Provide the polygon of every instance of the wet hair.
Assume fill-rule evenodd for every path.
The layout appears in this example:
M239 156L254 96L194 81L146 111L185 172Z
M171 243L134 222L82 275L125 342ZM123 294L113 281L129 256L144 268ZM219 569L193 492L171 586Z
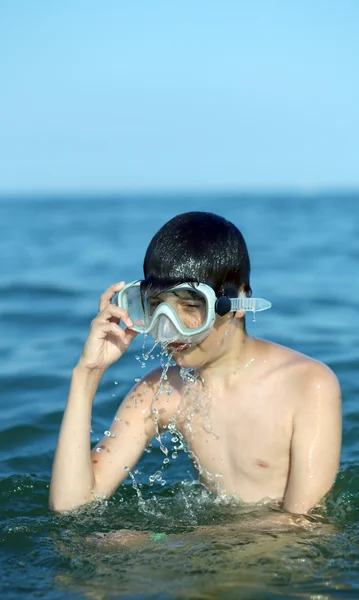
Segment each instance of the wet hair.
M217 297L224 295L231 297L236 297L240 288L246 295L251 296L250 277L250 262L246 243L239 229L232 223L220 216L207 212L187 212L170 219L155 235L148 246L144 261L144 276L143 289L151 288L152 293L159 293L177 284L184 283L204 283L210 286L215 292Z

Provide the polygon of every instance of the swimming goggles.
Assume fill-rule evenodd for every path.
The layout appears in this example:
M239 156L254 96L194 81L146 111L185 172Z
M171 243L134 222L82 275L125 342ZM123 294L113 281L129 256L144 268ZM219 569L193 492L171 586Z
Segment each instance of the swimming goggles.
M213 289L206 284L184 283L175 286L155 295L151 294L151 290L141 290L141 282L137 281L126 285L118 294L115 301L120 307L127 311L133 323L132 330L142 334L149 334L161 343L174 341L179 342L196 344L203 340L209 333L215 322L217 314L223 316L232 311L250 311L254 313L271 308L271 303L261 298L250 298L243 296L232 298L225 296L217 298Z

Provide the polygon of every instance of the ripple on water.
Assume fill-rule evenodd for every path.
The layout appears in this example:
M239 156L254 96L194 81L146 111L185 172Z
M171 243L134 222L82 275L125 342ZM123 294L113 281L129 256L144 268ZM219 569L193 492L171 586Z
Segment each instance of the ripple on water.
M149 580L154 594L164 589L178 594L187 589L189 597L199 592L213 598L214 589L220 598L230 588L236 598L250 585L258 593L263 585L279 593L278 586L289 599L296 589L313 594L324 588L334 591L337 579L359 558L358 536L359 498L359 466L350 466L341 472L321 516L312 519L309 528L282 529L280 535L262 525L263 520L270 511L269 507L229 505L223 506L213 502L213 496L197 483L189 481L163 488L155 497L150 486L144 486L141 502L130 484L123 486L112 500L85 508L72 515L55 516L47 508L48 480L34 476L10 477L0 482L0 498L3 508L1 519L1 542L20 564L33 565L25 574L19 567L18 586L24 585L26 577L36 591L40 589L36 579L37 567L46 566L49 578L43 579L41 585L50 585L50 573L55 573L54 587L84 594L90 589L105 590L109 597L121 585L121 590L128 588L130 594L147 593ZM150 538L152 531L166 533L165 537ZM110 534L105 540L95 536L99 532ZM112 531L117 531L117 538L111 539ZM128 530L137 531L137 535L128 535Z

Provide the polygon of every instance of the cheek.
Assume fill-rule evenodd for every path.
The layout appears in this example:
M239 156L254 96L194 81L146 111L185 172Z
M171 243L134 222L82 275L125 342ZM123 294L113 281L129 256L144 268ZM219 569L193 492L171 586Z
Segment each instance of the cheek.
M193 349L193 355L200 356L211 357L215 357L221 350L226 337L222 331L218 331L214 329L211 333L206 339Z
M233 320L225 319L218 317L215 326L206 340L200 344L201 349L208 354L215 355L222 351L227 349L231 344L234 331L233 324Z
M205 361L209 358L214 358L227 347L230 342L231 334L230 327L231 321L218 317L215 325L211 332L205 340L192 348L190 352L180 353L173 355L173 360L178 366L191 367L201 366L203 361Z
M210 334L202 344L203 346L207 344L211 347L220 345L227 340L230 335L231 326L232 322L227 319L224 319L218 316L215 325Z

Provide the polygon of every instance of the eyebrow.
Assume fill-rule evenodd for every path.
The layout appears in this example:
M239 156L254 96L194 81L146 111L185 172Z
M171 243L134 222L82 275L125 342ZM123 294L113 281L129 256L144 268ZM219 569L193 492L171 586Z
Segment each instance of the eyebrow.
M184 300L189 300L189 299L201 302L205 301L204 300L201 296L200 298L198 294L196 291L188 290L179 290L178 292L174 291L170 293L172 293L178 298ZM160 299L160 295L168 293L165 290L154 297Z

